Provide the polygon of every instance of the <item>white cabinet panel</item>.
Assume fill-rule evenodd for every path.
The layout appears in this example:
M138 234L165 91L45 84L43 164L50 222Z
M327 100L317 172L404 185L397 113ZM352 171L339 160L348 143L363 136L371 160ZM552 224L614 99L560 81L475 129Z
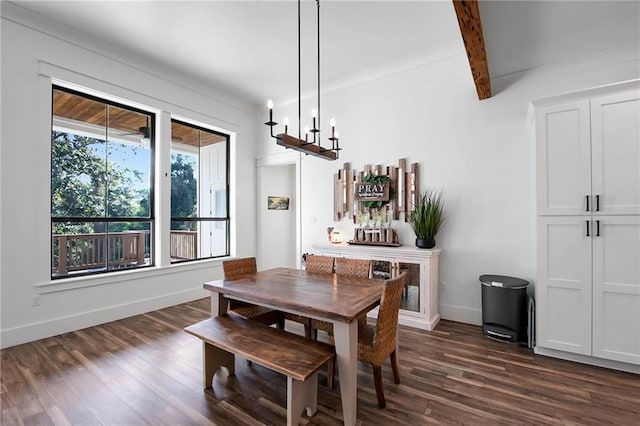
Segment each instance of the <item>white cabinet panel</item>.
M634 90L627 92L598 98L591 100L592 150L592 188L594 200L599 200L599 207L598 211L602 214L640 214L640 91Z
M539 269L536 293L538 311L537 317L538 345L574 353L591 355L591 300L592 294L591 271L591 238L587 236L587 219L580 217L546 217L540 216L538 222L538 265Z
M542 215L566 214L589 214L586 210L587 196L591 193L590 180L590 148L589 100L584 100L558 106L548 107L536 112L538 141L537 148L538 176L538 213Z
M593 356L640 365L640 216L602 216L595 219L599 221L599 231L593 238Z

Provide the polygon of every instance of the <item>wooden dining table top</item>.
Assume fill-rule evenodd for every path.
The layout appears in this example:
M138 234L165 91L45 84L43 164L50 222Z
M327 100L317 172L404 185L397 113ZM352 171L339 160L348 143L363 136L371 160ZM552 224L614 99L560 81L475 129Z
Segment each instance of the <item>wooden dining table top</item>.
M383 280L352 277L341 275L309 272L290 268L273 268L231 280L225 279L206 282L203 288L222 294L226 297L278 308L317 317L344 322L352 322L378 305L382 294Z

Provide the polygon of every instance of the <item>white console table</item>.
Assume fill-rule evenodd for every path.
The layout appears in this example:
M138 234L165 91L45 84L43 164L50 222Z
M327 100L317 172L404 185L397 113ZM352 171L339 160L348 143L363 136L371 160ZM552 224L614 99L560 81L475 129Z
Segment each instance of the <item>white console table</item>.
M336 244L325 243L312 245L315 253L329 256L368 259L373 262L372 277L387 278L395 277L406 270L408 278L399 317L400 324L427 330L432 330L438 323L440 319L438 304L438 262L441 249L421 249L409 246L392 247L360 245L351 245L344 243ZM376 309L368 315L375 318L378 314Z

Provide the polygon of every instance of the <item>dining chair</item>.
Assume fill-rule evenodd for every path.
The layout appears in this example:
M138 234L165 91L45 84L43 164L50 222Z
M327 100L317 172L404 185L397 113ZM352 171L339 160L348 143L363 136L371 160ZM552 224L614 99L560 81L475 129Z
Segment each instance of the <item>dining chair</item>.
M371 264L371 260L359 259L354 259L338 257L335 262L335 270L336 274L341 275L351 276L365 278L369 278L370 274Z
M335 258L335 271L337 275L350 276L362 278L369 278L371 264L370 260L344 258ZM331 335L333 334L333 325L329 322L318 320L312 320L311 325L311 337L317 340L317 331L320 330L324 331ZM366 325L366 317L364 317L359 319L359 326Z
M376 325L366 325L358 328L358 361L364 363L372 365L377 399L380 408L386 408L382 379L382 365L389 356L395 383L400 383L396 349L397 342L398 318L403 288L405 283L406 273L402 273L399 277L385 281L379 307ZM328 387L332 389L335 365L332 361L329 365L328 377Z
M329 273L333 273L334 257L315 255L306 255L305 260L305 270L308 272ZM312 338L312 321L310 318L290 313L285 313L285 319L302 324L304 325L305 335L308 338ZM317 337L317 331L313 338Z
M305 261L305 269L307 272L330 273L334 273L334 264L335 258L333 257L318 255L307 255Z
M231 299L229 302L228 315L256 321L268 325L277 324L279 329L284 329L284 313L272 309L243 302ZM224 278L231 280L239 278L243 276L256 273L257 269L255 257L250 257L223 261L223 266Z

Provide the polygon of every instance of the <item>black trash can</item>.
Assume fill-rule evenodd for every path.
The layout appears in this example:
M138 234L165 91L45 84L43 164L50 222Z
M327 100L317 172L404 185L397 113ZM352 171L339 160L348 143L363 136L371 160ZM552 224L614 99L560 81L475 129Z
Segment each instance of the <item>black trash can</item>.
M526 290L529 282L520 278L498 275L481 275L479 279L482 285L482 315L483 333L492 338L506 341L527 343L527 319L528 315Z

